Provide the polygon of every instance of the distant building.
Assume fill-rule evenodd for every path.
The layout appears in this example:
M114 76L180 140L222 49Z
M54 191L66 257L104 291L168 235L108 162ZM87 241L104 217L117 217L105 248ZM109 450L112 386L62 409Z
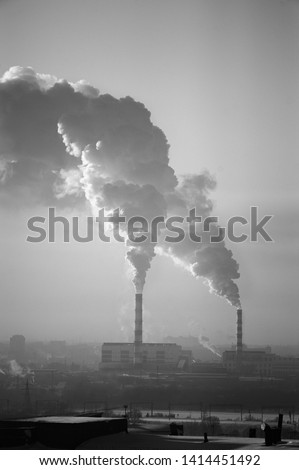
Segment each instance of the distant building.
M267 353L265 349L243 349L241 356L237 354L237 351L235 350L224 351L222 357L224 367L228 372L233 374L237 373L241 373L247 375L271 376L272 370L272 366L273 354Z
M239 376L243 375L265 377L277 377L281 378L286 377L299 377L299 357L285 357L274 354L269 346L265 348L248 348L243 343L243 334L242 327L243 323L242 316L242 309L237 309L237 340L236 349L228 350L224 351L222 355L222 364L228 373Z
M25 348L26 342L25 337L22 335L14 335L10 338L9 353L10 358L15 360L18 362L25 362L26 360L26 352Z
M147 368L156 368L157 366L161 366L161 368L174 368L178 367L182 368L191 360L191 356L189 352L183 351L181 346L173 343L143 343L140 347L141 355L142 358L141 363L142 367ZM102 346L102 359L101 368L124 368L129 367L134 364L134 343L104 343Z
M232 350L224 351L222 357L223 366L230 374L240 374L264 377L281 377L299 376L299 358L295 357L285 357L279 356L271 352L271 348L269 347L263 349L243 349L241 356L238 357L236 350Z
M273 376L280 377L290 377L294 376L298 377L299 375L299 359L298 357L288 356L281 356L275 355L275 359L272 363L272 372Z

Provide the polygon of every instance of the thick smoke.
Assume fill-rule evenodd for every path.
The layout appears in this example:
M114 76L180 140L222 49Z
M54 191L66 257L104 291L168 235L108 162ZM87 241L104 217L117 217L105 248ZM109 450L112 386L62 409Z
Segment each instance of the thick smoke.
M72 155L81 157L82 184L87 198L96 212L104 208L108 214L112 215L115 209L120 209L122 215L128 220L134 216L142 216L149 222L157 215L166 215L167 211L166 202L162 193L163 183L167 191L172 191L177 182L173 171L168 165L168 144L162 131L153 125L150 120L150 114L143 105L134 101L129 97L117 100L108 95L104 95L96 99L91 100L85 111L79 114L65 115L60 120L58 129L61 134L67 150ZM132 242L132 234L125 233L127 248L127 258L133 270L133 282L137 292L142 292L145 282L146 274L155 255L155 243L148 240L142 243Z
M187 236L181 243L162 244L161 248L163 253L173 258L180 265L184 267L196 277L202 277L212 293L223 297L234 306L240 307L240 298L237 284L233 281L241 276L238 271L239 266L233 257L232 251L226 248L224 241L215 242L211 242L211 236L218 237L220 228L214 223L210 223L208 232L204 232L201 224L196 231L196 235L201 237L201 243L192 242ZM176 214L185 215L187 208L196 208L196 215L200 215L203 219L212 215L213 204L209 197L209 192L215 188L216 183L209 173L205 172L200 175L184 176L180 181L174 192L168 197L168 212L172 215ZM186 223L185 228L185 232L189 231Z
M69 172L78 174L77 162L66 153L63 143L57 132L57 124L61 115L65 112L72 111L80 111L85 101L85 96L81 93L77 93L73 86L65 81L59 80L51 76L36 74L31 68L13 67L0 78L0 202L4 205L13 205L17 207L39 203L50 204L57 203L75 205L82 198L79 191L65 190L66 180L63 187L59 186L59 172L63 169L65 177ZM63 199L57 199L55 192L59 193L60 187L67 197Z
M186 217L190 208L195 208L198 215L205 217L212 213L213 205L208 194L215 188L215 180L206 172L199 175L189 175L178 178L169 164L169 145L163 132L151 122L150 112L143 105L129 97L116 99L83 82L73 84L48 75L37 74L30 68L12 67L0 80L0 197L9 194L24 200L29 194L48 202L55 197L56 202L62 201L71 205L78 204L84 194L96 214L102 208L111 216L116 208L128 219L133 216L142 216L150 222L156 216L179 215ZM192 242L187 236L182 243L165 244L162 240L162 231L157 242L134 243L128 233L124 233L127 247L127 258L133 270L133 281L137 292L142 292L151 261L157 252L169 256L176 262L188 269L194 276L204 278L211 291L225 298L233 305L240 306L238 288L234 281L239 277L238 265L223 242L210 243L208 235L218 233L218 227L212 223L209 234L202 233L203 243Z

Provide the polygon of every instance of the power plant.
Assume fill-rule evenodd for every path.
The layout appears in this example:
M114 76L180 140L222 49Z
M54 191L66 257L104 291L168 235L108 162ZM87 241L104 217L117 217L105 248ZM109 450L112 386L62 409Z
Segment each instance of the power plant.
M102 346L102 359L101 368L115 369L120 368L153 368L158 367L175 368L179 367L184 368L189 367L192 361L192 352L189 350L184 350L182 346L175 343L143 343L143 293L135 293L135 318L134 343L118 342L105 342ZM242 317L242 308L237 309L237 334L236 349L232 351L233 355L234 369L236 373L240 374L242 370L243 346Z
M276 354L272 353L270 346L262 348L249 348L243 344L243 314L242 309L237 309L237 335L236 348L222 352L222 362L223 366L230 375L244 376L275 377L280 377L298 375L299 367L299 358L293 357L283 357Z
M178 344L177 339L173 337L172 342L151 343L143 342L143 296L138 292L135 296L135 319L134 342L105 342L102 346L102 356L101 369L119 369L170 370L175 371L190 370L193 358L192 348ZM281 377L293 374L297 375L299 368L299 359L294 357L286 358L273 353L270 347L260 348L248 348L243 342L243 310L239 307L236 312L236 341L235 346L223 352L221 366L226 374L236 376L258 376L266 377L277 376ZM204 367L210 367L211 371L218 361L206 363ZM205 364L201 360L197 363L196 368Z
M121 342L117 343L104 343L102 346L102 360L101 367L104 368L144 368L151 369L162 368L169 368L174 369L178 367L182 369L189 366L192 359L192 355L190 351L184 351L182 347L175 343L143 343L143 297L142 293L135 293L135 319L134 342L130 343Z

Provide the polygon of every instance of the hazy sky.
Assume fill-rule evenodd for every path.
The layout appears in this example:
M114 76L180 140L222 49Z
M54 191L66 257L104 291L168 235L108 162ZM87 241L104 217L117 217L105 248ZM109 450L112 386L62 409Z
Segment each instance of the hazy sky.
M130 95L150 109L152 121L164 131L170 145L170 164L177 174L199 173L206 168L216 179L217 187L211 194L214 204L214 213L224 223L233 215L249 216L250 206L259 206L260 215L273 214L275 218L266 226L275 242L228 244L240 266L239 286L244 314L244 340L252 344L299 343L298 292L298 229L299 19L299 2L295 0L55 0L0 1L0 75L14 65L31 66L37 72L50 74L74 82L84 79L104 93L109 93L118 98ZM128 275L122 244L105 244L99 241L89 244L30 244L26 242L26 219L41 212L42 208L13 209L1 206L0 252L1 340L19 332L29 339L111 340L132 339L134 289ZM236 311L224 299L210 294L207 287L165 257L156 257L148 274L144 294L145 322L145 339L154 341L168 335L205 335L217 344L234 342Z

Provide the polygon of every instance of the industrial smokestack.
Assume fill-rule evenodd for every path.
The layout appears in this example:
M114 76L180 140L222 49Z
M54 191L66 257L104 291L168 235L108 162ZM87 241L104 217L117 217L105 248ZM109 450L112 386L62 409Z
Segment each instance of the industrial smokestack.
M142 361L142 352L141 348L142 344L142 293L136 293L135 296L135 331L134 352L134 360L135 364L140 364Z
M136 293L135 298L135 344L141 344L142 342L142 294L140 293Z
M242 309L238 309L237 312L237 347L236 349L237 355L241 355L243 347L242 344Z

